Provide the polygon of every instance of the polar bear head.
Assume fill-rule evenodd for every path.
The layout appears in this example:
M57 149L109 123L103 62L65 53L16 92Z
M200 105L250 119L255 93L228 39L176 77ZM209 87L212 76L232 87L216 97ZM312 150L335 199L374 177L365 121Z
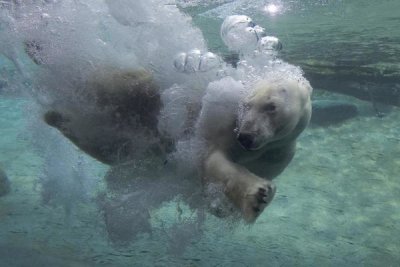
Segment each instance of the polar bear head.
M241 105L236 129L237 139L241 146L247 150L258 150L264 147L268 144L285 139L295 139L308 124L311 114L311 105L310 96L312 89L309 83L305 79L285 78L281 78L278 80L262 80L256 83L248 97L245 98Z

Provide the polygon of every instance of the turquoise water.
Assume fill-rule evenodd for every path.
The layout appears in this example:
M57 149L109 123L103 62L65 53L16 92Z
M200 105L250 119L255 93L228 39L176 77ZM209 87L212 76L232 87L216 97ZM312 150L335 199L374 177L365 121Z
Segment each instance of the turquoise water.
M321 126L313 123L300 135L294 160L275 181L278 189L275 198L252 226L231 218L223 219L190 207L180 193L191 192L179 182L177 188L170 188L167 183L177 178L166 172L153 184L138 184L147 203L127 202L119 207L113 206L118 212L113 222L120 235L112 237L109 215L100 198L107 189L105 177L109 167L84 153L58 131L42 121L42 106L52 97L35 87L63 84L64 78L56 68L69 71L68 75L77 74L68 68L69 63L52 65L59 76L47 83L49 78L18 48L14 58L7 43L20 41L29 31L18 34L7 32L12 39L1 38L0 79L4 85L0 89L0 167L6 172L11 185L11 192L0 198L0 266L339 266L398 266L400 262L400 242L397 234L400 230L400 185L397 180L400 169L400 142L399 48L400 33L397 26L399 5L398 1L340 1L281 1L273 2L281 9L274 16L262 13L260 7L273 1L226 1L218 7L206 1L180 2L182 11L192 16L194 24L203 32L206 45L213 52L227 57L235 53L228 51L219 36L219 28L225 16L235 14L246 14L281 40L284 47L279 58L302 68L314 89L313 98L315 105L321 100L331 100L353 104L358 110L358 115L346 120ZM170 78L186 84L200 86L207 77L189 78L177 75ZM128 64L122 51L130 51L128 47L121 48L115 43L119 50L108 54L112 57L122 54L122 58L114 61ZM82 36L79 50L91 45L92 35ZM109 39L123 37L128 24L109 35ZM22 62L24 76L19 73L12 59ZM149 212L149 223L144 223L141 214ZM86 6L96 6L90 1L75 1ZM159 204L156 199L164 193L166 200ZM71 59L61 54L50 59ZM76 69L83 66L77 57ZM7 25L2 15L2 29ZM102 53L93 50L94 58ZM54 27L56 37L60 28ZM202 41L192 40L202 46ZM175 28L171 26L171 36Z

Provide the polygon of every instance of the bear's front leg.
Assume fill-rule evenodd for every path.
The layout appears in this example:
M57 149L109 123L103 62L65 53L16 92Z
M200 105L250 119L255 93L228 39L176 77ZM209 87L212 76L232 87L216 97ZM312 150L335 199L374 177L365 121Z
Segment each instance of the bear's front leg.
M276 189L275 185L270 181L261 178L248 171L248 170L229 160L221 150L214 150L204 161L204 171L203 176L206 182L213 182L223 184L225 194L241 212L244 218L248 222L254 222L264 209L273 199Z

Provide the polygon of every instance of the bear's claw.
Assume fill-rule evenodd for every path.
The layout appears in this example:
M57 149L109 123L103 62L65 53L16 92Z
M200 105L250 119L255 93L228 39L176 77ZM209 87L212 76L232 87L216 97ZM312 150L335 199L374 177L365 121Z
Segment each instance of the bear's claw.
M257 197L258 202L263 203L265 203L266 205L267 201L267 192L265 188L259 188L258 193L256 197Z
M274 185L268 181L263 181L262 185L258 184L259 185L253 189L250 189L244 200L245 202L243 206L243 212L244 218L247 222L251 223L255 221L256 219L270 202L271 202L276 190Z
M257 213L261 211L260 208L256 207L253 207L253 211Z

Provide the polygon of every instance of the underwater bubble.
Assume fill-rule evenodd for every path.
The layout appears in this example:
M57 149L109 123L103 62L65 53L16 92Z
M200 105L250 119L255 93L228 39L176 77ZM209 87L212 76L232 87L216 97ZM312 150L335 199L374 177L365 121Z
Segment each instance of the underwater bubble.
M50 14L46 13L42 13L41 15L41 19L45 20L46 19L50 19L51 18Z
M264 36L266 37L262 37L259 41L257 47L260 52L280 51L282 48L282 44L278 38L273 36Z
M174 63L174 67L180 72L184 72L185 70L185 66L186 62L187 54L182 52L175 56Z
M197 49L194 49L187 53L187 55L185 69L186 72L195 72L199 70L200 63L201 57L201 51Z
M259 39L264 36L265 36L265 29L262 27L258 25L256 25L252 28L254 28L256 35L257 33L257 38Z
M202 55L200 50L196 49L194 49L186 53L183 52L176 55L174 61L174 66L176 70L180 72L193 73L198 71L200 66L201 58Z
M221 61L219 57L213 53L209 52L203 53L198 49L194 49L187 53L182 52L176 55L174 61L174 66L176 70L180 72L191 73L197 72L199 71L204 72L215 68L220 66Z
M221 61L219 57L213 53L209 52L207 52L201 56L201 59L199 69L201 71L207 71L217 67L220 65Z
M216 74L216 77L222 78L228 76L228 72L227 74L226 70L222 69L219 69Z
M221 34L222 36L226 36L230 29L233 27L239 28L239 27L243 28L250 27L254 27L255 25L250 17L249 17L245 15L233 15L225 18L221 27Z
M279 51L282 50L282 44L279 40L279 39L274 36L264 36L258 41L257 48L254 52L255 56L259 57L262 55L274 58L274 60L277 56Z
M242 15L235 15L231 16L228 16L224 21L221 27L221 37L224 43L228 46L229 50L239 52L248 52L252 51L257 47L257 43L260 37L259 36L264 34L264 29L254 23L250 17Z

